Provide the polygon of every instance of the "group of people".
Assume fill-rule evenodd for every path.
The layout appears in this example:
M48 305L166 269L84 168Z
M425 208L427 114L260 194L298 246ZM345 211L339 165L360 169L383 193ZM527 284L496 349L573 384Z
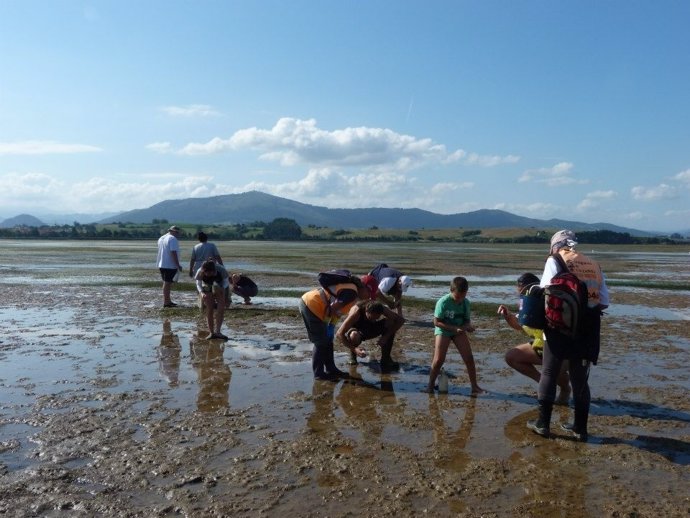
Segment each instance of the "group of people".
M516 283L521 303L517 314L511 313L506 305L499 305L498 312L511 327L528 335L531 340L506 352L505 361L513 368L538 383L538 420L528 422L528 427L539 435L549 437L553 404L568 404L571 393L574 401L574 423L561 426L578 440L586 441L590 401L588 379L591 364L596 364L599 352L601 314L609 305L608 289L599 265L592 259L575 250L576 236L571 230L561 230L553 235L541 279L530 273L521 274ZM391 372L400 368L391 355L396 333L403 326L403 295L411 285L410 277L382 262L362 277L352 275L330 286L321 286L302 294L298 305L309 339L312 343L312 369L315 380L333 381L350 376L335 365L334 346L335 340L349 350L351 364L368 355L361 343L376 338L381 351L380 366L382 372ZM475 329L472 323L467 279L458 275L451 280L449 292L436 301L433 319L435 342L427 389L432 394L451 343L455 345L466 367L473 396L481 393L469 336ZM221 331L226 298L230 286L249 303L251 295L226 271L216 247L200 231L199 242L192 252L189 273L197 282L197 288L206 307L210 338L228 339ZM587 305L577 334L570 336L529 319L534 299L527 296L532 292L549 286L555 276L565 271L573 273L587 287ZM176 306L170 299L170 283L181 268L177 238L180 229L174 226L159 241L158 263L163 281L164 308ZM344 322L336 329L336 324L342 317ZM535 366L542 366L541 373Z
M499 305L498 312L510 326L528 335L531 340L508 351L505 360L512 368L538 382L538 419L527 423L528 428L540 436L549 437L552 408L555 403L567 404L572 393L574 404L574 422L561 426L577 440L588 441L588 420L591 396L588 381L590 365L596 363L599 355L601 314L609 305L608 289L599 265L592 259L575 250L576 236L571 230L561 230L553 235L541 279L529 272L518 277L517 288L521 296L518 314L511 313L505 305ZM350 350L351 363L367 354L361 346L363 340L379 337L378 344L381 348L381 367L397 368L390 355L396 331L403 325L401 295L410 285L410 278L385 265L380 265L362 278L353 277L347 282L311 290L302 296L298 306L310 340L313 344L312 368L315 380L334 380L349 376L334 365L334 339ZM433 393L451 342L455 345L466 367L473 396L484 392L478 383L475 363L468 335L475 330L471 320L470 302L467 298L469 284L466 278L459 276L452 279L449 292L436 302L433 318L435 345L426 391ZM586 307L576 334L569 336L526 317L538 308L528 306L539 300L544 312L543 299L525 297L532 291L548 287L556 275L566 271L572 273L587 287ZM335 332L335 323L344 316L344 323ZM383 283L381 274L391 277ZM540 373L536 368L537 364L543 366ZM557 386L561 391L556 399Z
M367 274L361 277L351 275L334 284L313 289L303 294L299 302L299 311L303 319L309 338L313 345L312 358L312 367L314 378L320 380L336 380L350 375L337 368L334 361L334 341L336 337L341 344L350 350L350 364L357 364L357 359L368 355L361 345L364 340L378 338L378 344L381 348L380 368L382 372L395 370L400 366L390 357L396 333L404 324L402 298L404 293L411 285L411 279L398 270L382 263L378 265ZM346 318L336 332L335 325L342 317Z
M575 250L577 243L576 234L570 230L561 230L553 235L550 241L550 251L540 280L532 274L526 273L518 278L517 289L521 296L521 304L517 315L513 314L503 305L499 306L498 313L503 316L509 325L517 330L523 330L531 339L529 343L521 344L506 353L506 362L518 371L538 382L538 419L527 423L528 428L538 435L549 437L552 409L555 403L567 404L572 389L574 408L574 422L560 425L578 441L588 441L588 421L591 398L588 381L591 364L597 364L600 347L601 314L609 305L609 292L604 276L599 265L591 258ZM529 318L533 310L529 305L539 298L529 298L531 290L548 287L557 275L569 271L587 286L586 306L575 336L570 336L546 325L541 329L535 328ZM541 373L536 369L536 365L542 365ZM561 388L557 399L557 387Z
M205 312L209 333L207 339L229 340L221 331L225 309L231 302L231 292L242 297L244 304L251 304L251 298L257 295L258 289L255 283L248 277L239 273L229 273L225 267L221 256L215 244L208 242L208 236L200 230L197 235L199 243L194 246L190 254L189 276L195 280L201 307ZM163 283L163 308L170 308L178 306L171 299L171 287L182 270L178 237L181 229L173 224L158 241L157 263Z

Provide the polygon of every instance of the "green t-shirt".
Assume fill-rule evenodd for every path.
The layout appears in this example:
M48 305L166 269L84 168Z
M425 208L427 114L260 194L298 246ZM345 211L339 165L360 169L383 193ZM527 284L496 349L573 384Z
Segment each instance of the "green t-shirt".
M434 317L442 321L455 327L460 327L470 321L470 302L466 297L461 303L456 303L450 292L437 301L434 313ZM435 335L453 336L457 333L444 330L435 326Z

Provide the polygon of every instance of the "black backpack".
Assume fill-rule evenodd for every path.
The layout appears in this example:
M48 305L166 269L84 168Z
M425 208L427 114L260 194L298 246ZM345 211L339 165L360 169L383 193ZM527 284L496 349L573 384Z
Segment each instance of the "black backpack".
M332 297L337 295L331 291L331 287L338 284L352 283L353 275L348 269L334 269L324 272L320 272L317 277L319 283ZM356 299L356 292L354 292Z

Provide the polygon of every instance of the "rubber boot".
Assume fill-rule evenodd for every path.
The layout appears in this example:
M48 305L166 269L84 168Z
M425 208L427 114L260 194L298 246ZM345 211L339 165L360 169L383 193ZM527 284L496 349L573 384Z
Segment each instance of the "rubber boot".
M323 361L327 376L335 378L348 378L349 374L337 368L334 361L334 346L332 342L328 346L324 348L323 355Z
M312 357L312 366L314 377L315 379L324 380L328 378L324 368L323 353L317 346L313 346Z
M560 425L562 429L571 433L572 433L575 439L581 442L587 442L588 438L587 426L589 410L576 408L573 423L564 424Z
M527 427L535 433L547 438L550 436L550 425L553 403L545 401L538 401L539 416L536 421L527 421Z
M380 366L382 372L389 372L394 371L399 369L399 363L392 360L391 354L394 342L394 337L392 337L385 342L385 343L381 345L381 355Z

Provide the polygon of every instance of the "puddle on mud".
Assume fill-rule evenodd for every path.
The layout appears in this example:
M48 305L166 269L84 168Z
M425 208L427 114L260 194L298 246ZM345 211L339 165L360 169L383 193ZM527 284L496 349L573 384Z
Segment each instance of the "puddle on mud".
M526 430L525 422L535 417L536 384L504 365L503 352L524 339L497 319L477 318L472 344L481 384L488 393L470 398L465 369L457 351L450 350L446 366L451 378L449 395L424 395L433 345L432 329L426 324L436 296L446 292L445 286L413 286L408 295L429 300L429 311L410 312L410 321L400 332L393 355L402 363L398 373L380 373L377 346L366 344L371 356L348 370L354 379L332 383L311 380L311 349L295 307L296 297L256 297L254 307L233 306L226 314L227 343L203 340L206 327L196 311L194 291L175 291L183 307L173 311L160 309L159 290L112 285L94 289L91 281L156 279L154 273L110 267L107 261L138 265L149 259L151 243L114 243L94 251L92 263L103 266L76 272L67 260L57 259L67 276L53 283L40 279L52 265L55 245L28 244L39 257L38 290L3 282L0 340L0 514L25 509L37 516L78 510L88 515L233 516L286 513L305 515L377 514L381 516L431 514L561 516L565 507L573 518L607 514L674 516L686 515L690 457L690 423L687 316L688 292L626 288L614 292L620 299L606 318L601 363L592 369L591 441L587 444L574 443L557 426L573 417L571 408L554 409L553 440L545 441ZM513 275L486 274L471 279L472 301L514 303ZM271 287L299 288L305 279L270 277ZM226 257L240 250L271 249L271 243L233 244ZM240 259L244 271L269 272L271 267ZM346 370L347 355L339 347L335 363ZM645 272L641 257L630 253L624 257ZM675 255L656 258L664 263L679 261ZM331 244L328 249L347 252L351 248ZM411 248L380 247L401 254ZM42 246L50 257L41 259Z

